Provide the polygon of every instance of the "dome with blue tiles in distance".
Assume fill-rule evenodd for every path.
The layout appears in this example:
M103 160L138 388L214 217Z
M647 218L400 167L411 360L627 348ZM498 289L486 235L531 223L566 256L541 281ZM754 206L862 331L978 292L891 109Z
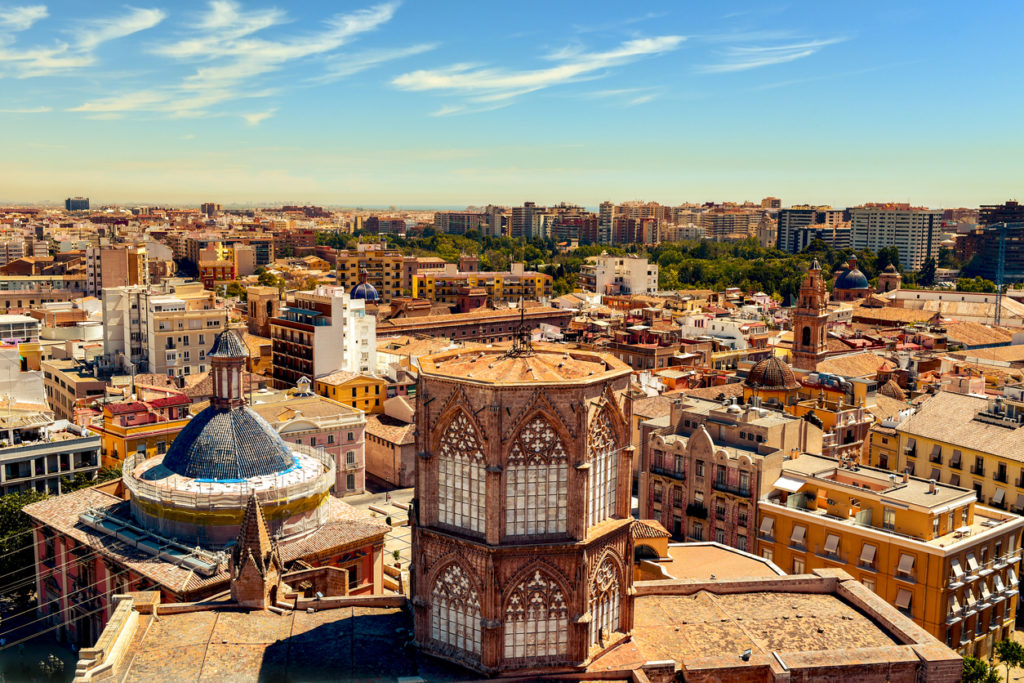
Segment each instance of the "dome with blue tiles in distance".
M380 298L378 293L374 286L367 281L368 277L366 270L360 270L359 279L359 283L353 288L349 294L350 299L357 300L363 300L367 302L378 302Z
M837 276L833 289L844 290L853 290L868 289L870 286L869 281L862 271L857 268L857 258L851 257L849 261L847 269Z

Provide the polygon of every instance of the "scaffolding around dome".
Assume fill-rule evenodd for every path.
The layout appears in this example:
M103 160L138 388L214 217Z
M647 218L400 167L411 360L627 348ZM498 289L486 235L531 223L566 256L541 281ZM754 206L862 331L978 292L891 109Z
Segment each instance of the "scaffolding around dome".
M336 477L333 456L308 446L292 445L296 465L287 471L232 481L210 481L183 476L167 469L160 458L143 459L136 455L127 458L122 469L124 483L129 492L132 515L143 526L157 533L206 547L221 547L230 543L237 534L249 497L255 494L263 507L271 533L282 542L294 540L315 531L327 521L328 507L325 503Z

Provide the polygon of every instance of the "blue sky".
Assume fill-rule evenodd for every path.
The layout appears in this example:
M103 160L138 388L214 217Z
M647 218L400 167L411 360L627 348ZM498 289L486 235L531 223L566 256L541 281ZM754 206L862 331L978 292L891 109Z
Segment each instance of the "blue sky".
M1024 16L1024 2L881 2L617 2L575 1L353 3L349 2L136 2L0 0L0 201L46 201L83 193L98 202L233 203L311 202L343 205L464 206L468 204L646 199L665 203L781 197L784 204L907 201L934 206L974 205L1019 197L1024 184L1024 96L1019 86L1024 55L1017 33Z

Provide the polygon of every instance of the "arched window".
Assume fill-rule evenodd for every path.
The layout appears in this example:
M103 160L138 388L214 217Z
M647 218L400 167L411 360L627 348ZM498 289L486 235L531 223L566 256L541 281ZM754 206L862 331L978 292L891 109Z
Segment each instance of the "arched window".
M522 581L513 591L506 606L504 620L504 658L564 657L568 654L568 610L565 596L555 581L538 570L532 576Z
M805 326L802 330L802 345L806 346L810 345L811 341L811 330L809 326Z
M479 655L481 650L481 631L480 626L481 614L479 598L468 577L459 565L453 564L444 569L437 577L432 592L431 617L431 638L439 643L451 646L468 653Z
M611 558L606 557L596 572L590 588L590 595L588 608L591 616L590 631L590 645L601 644L602 638L607 638L619 628L620 586L617 566Z
M567 474L568 470L567 456L561 440L548 422L544 418L538 417L528 423L520 432L513 444L508 457L506 471L506 536L566 533Z
M617 468L616 446L611 423L606 411L601 411L592 421L588 437L588 455L590 466L588 473L589 502L587 520L588 527L598 523L614 515L616 504Z
M442 436L438 461L438 515L441 523L475 532L482 533L485 527L486 492L484 455L474 427L465 414L461 412L449 422Z

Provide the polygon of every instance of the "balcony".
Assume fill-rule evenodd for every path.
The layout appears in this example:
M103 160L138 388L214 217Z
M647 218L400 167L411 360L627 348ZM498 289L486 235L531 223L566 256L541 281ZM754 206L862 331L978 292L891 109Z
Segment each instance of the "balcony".
M830 551L825 547L821 545L817 545L815 548L815 555L829 561L844 564L848 564L848 559L847 555L836 550L834 551Z
M985 473L983 465L982 467L975 466L970 467L970 473L976 476L983 477Z
M1007 472L1004 470L997 470L993 475L993 480L997 482L1003 483L1007 483L1008 479Z
M732 485L723 481L715 480L712 485L714 490L721 492L746 498L751 497L751 489L748 487L742 487L738 485Z
M684 472L669 468L658 466L651 466L651 473L669 477L684 482L687 480Z
M689 503L686 508L686 515L689 517L695 517L701 519L707 519L708 515L708 510L702 503Z

